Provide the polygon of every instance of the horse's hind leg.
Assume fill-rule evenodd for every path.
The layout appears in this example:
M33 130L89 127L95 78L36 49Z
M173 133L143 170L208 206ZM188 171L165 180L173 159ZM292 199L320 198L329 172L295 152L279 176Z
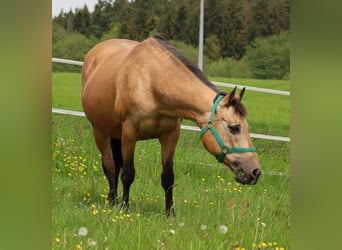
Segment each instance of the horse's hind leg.
M122 137L121 136L122 144L122 153L123 165L122 170L121 179L123 186L123 208L126 209L129 207L129 197L130 187L133 182L135 177L134 160L134 153L136 142L135 130L130 124L126 122L127 123L123 126Z
M173 207L173 194L174 180L173 163L173 159L175 150L179 136L180 131L178 127L176 130L169 134L161 136L159 139L161 144L162 154L162 162L163 168L161 176L161 182L165 192L165 209L166 207L165 214L168 216L172 215L175 216L175 213Z
M111 144L111 138L98 131L94 129L94 135L97 146L101 154L102 158L102 165L104 173L108 181L109 185L109 191L107 199L110 203L111 204L117 204L117 188L118 184L117 177L120 174L118 173L120 168L115 166L115 161L114 163Z
M119 139L111 138L111 145L112 153L115 165L114 180L114 186L115 184L114 190L117 190L118 182L119 177L120 169L123 165L122 151L121 148L121 140ZM114 197L117 199L117 196ZM117 204L117 201L116 202Z

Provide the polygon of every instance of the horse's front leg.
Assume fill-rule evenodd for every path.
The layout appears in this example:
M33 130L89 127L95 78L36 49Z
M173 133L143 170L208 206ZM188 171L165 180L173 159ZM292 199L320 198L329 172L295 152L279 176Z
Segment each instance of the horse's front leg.
M122 135L121 139L122 153L123 165L122 170L121 179L123 186L123 202L122 206L124 209L128 209L129 205L129 197L130 187L134 180L135 175L134 160L134 152L137 139L135 135L136 135L135 131L132 126L126 124L123 127Z
M173 207L173 193L174 181L173 160L174 154L178 139L179 137L180 129L179 127L172 132L167 134L163 134L159 139L161 144L162 152L162 164L163 168L161 176L161 182L165 192L165 213L167 217L171 215L176 216Z

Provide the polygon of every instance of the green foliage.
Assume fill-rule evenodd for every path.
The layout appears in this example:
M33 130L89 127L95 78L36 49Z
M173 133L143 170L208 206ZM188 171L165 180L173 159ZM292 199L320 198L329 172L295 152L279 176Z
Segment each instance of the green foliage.
M64 40L68 35L67 31L66 31L62 25L62 24L57 23L53 23L52 28L52 43L53 45L60 41Z
M74 19L74 30L77 32L82 33L80 34L87 36L85 37L89 37L92 35L90 30L89 27L91 27L91 16L86 5L82 8L84 9L76 9Z
M120 26L119 24L114 24L111 29L107 32L103 34L100 40L103 41L110 39L119 38Z
M206 38L204 42L204 50L203 48L204 53L209 59L214 60L219 59L221 55L221 50L219 41L217 37L217 35L211 35L211 36Z
M224 58L226 59L222 59L215 61L209 61L205 64L204 71L208 76L215 77L219 76L222 77L245 78L251 78L253 75L249 65L249 63L244 57L240 60L236 60L232 58Z
M255 78L272 79L279 79L288 78L290 71L290 56L289 35L287 32L283 32L278 35L273 35L266 38L257 38L247 49L246 55L245 55L248 60L253 71L253 75Z
M52 53L53 57L83 61L85 55L89 50L92 47L98 42L94 39L88 39L84 36L78 33L69 33L65 38L54 43L52 49ZM80 72L81 68L77 66L53 63L53 71L65 71Z
M109 30L110 30L111 26L114 21L115 16L113 12L111 1L107 0L99 0L97 4L95 6L94 11L92 14L92 23L93 24L88 27L92 32L95 37L98 38L102 37L103 34Z
M198 59L198 50L194 47L181 41L177 40L173 40L169 42L178 49L177 50L190 60L193 64L197 65Z
M257 0L253 5L253 10L251 14L251 19L253 20L250 24L249 35L250 33L250 39L253 40L257 37L264 37L269 36L274 34L278 34L282 31L289 30L290 10L290 0Z

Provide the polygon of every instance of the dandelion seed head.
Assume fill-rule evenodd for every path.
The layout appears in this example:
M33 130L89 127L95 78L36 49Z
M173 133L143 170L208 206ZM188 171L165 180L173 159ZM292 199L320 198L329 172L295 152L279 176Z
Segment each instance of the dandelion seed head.
M222 234L226 234L228 231L228 230L227 226L223 225L222 224L219 228L220 233Z
M78 235L81 236L86 236L88 232L87 228L83 227L81 227L78 232Z
M90 247L98 245L96 244L98 243L94 240L90 240L88 243L88 244Z

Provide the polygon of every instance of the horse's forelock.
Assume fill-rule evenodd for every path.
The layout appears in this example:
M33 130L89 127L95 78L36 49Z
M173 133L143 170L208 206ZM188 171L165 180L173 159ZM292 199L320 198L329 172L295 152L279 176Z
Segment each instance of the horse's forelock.
M235 97L231 100L231 101L228 106L232 106L233 107L235 112L243 117L246 117L247 115L247 110L245 106L241 103L239 98Z

